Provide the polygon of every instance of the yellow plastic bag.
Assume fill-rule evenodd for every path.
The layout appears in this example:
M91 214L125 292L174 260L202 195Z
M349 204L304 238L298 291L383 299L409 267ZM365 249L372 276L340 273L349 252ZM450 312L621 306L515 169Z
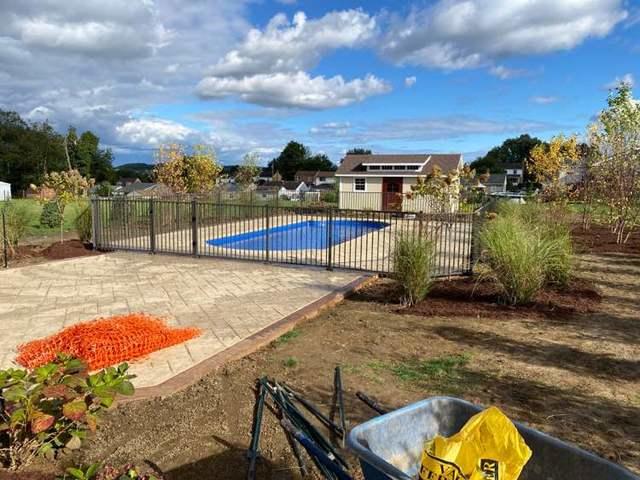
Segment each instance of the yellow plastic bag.
M438 436L426 443L424 448L419 476L420 480L516 480L532 453L511 421L497 407L491 407L472 417L458 433L448 438Z

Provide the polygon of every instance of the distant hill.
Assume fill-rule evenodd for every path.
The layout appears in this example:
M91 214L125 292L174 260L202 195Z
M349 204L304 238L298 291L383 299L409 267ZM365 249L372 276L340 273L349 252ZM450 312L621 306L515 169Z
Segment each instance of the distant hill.
M153 170L154 166L153 164L143 163L128 163L121 165L113 167L118 170L129 170L144 171L149 172Z

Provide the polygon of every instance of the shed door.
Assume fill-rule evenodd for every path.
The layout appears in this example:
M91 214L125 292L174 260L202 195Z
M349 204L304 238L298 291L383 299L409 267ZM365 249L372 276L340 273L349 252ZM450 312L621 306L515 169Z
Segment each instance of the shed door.
M383 198L382 200L383 210L400 210L402 205L402 201L403 177L383 177L382 192Z

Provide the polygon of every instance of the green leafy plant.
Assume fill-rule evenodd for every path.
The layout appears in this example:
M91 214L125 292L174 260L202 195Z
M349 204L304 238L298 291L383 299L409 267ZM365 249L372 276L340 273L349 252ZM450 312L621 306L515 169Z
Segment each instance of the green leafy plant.
M75 229L77 233L80 240L85 243L91 241L92 237L92 213L90 205L81 205L79 213L75 219L74 223Z
M419 302L425 298L433 284L432 267L434 251L432 242L423 236L412 234L401 234L396 239L394 254L394 277L402 287L403 293L403 303L410 306Z
M32 211L21 204L9 201L1 208L1 212L4 216L6 235L6 243L8 247L10 256L15 253L15 249L26 234L33 217ZM4 233L0 227L0 244L4 243Z
M120 468L116 468L111 466L106 466L102 467L98 462L87 467L68 467L64 476L56 480L72 480L70 479L82 480L162 480L162 476L156 472L146 473L141 472L138 468L130 464Z
M40 219L40 224L45 227L54 228L59 226L62 220L59 207L56 201L52 200L44 203L41 214Z
M297 358L292 356L289 357L288 357L283 361L283 365L288 368L294 368L298 366L299 362Z
M61 451L74 450L80 447L88 432L96 430L100 413L112 405L117 394L130 395L135 391L130 380L134 377L128 374L128 366L125 362L117 367L111 367L89 375L85 364L80 360L61 354L54 361L30 371L12 368L0 371L0 461L9 468L16 469L27 464L38 454L52 459Z

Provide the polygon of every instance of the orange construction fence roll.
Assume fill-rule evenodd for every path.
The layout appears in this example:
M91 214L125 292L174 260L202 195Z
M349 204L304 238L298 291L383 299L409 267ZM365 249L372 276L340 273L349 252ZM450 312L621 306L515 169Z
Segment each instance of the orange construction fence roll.
M57 353L64 353L85 360L90 370L94 370L143 357L155 351L187 341L199 335L201 330L194 328L173 328L168 326L160 319L144 313L135 313L97 319L72 325L51 336L26 343L19 346L16 361L25 368L33 368L43 365L55 359Z

